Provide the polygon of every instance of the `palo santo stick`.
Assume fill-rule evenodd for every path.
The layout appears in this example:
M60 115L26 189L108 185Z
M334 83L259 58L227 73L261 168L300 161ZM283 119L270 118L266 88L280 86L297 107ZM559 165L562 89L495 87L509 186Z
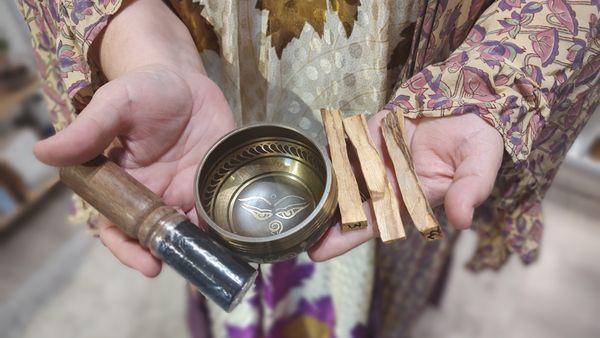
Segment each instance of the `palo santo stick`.
M415 226L422 235L428 240L435 240L443 238L441 228L434 215L424 193L419 184L410 155L409 149L405 141L405 133L404 129L403 116L398 116L394 113L388 113L381 125L382 132L386 146L394 167L397 180L402 196L405 205L412 219Z
M403 227L399 209L399 202L394 192L391 184L387 178L386 169L380 156L368 132L366 121L364 115L356 115L343 120L344 128L356 151L364 178L368 189L370 193L372 203L381 238L383 242L389 242L397 239L401 239L405 238L405 233Z
M367 219L364 211L362 207L362 203L358 185L350 164L347 151L343 124L340 111L336 109L321 109L322 118L329 144L329 148L333 167L337 181L338 193L338 201L341 217L342 231L358 229L367 227Z

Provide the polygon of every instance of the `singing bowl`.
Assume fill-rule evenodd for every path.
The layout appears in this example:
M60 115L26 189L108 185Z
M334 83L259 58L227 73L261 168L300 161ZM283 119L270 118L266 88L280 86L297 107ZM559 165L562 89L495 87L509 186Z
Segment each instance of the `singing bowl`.
M252 262L267 263L289 259L304 251L318 240L332 223L337 207L337 188L333 170L327 155L315 142L292 128L274 124L258 124L237 129L226 135L209 150L197 171L195 187L196 208L200 220L206 224L210 233L242 258Z

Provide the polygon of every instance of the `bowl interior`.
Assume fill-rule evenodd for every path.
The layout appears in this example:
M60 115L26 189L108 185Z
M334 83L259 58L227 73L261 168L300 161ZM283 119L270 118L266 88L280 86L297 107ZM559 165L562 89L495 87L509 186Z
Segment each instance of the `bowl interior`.
M305 220L313 211L324 193L326 182L326 171L324 161L317 147L304 136L297 132L284 127L266 126L247 129L231 134L214 147L205 161L199 177L200 202L207 215L222 230L241 236L256 238L263 238L278 235L295 228Z

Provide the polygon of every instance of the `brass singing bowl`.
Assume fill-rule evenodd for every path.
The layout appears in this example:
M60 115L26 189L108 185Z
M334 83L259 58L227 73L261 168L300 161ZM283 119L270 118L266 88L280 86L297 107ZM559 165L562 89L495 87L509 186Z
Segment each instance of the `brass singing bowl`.
M258 124L234 130L226 135L209 150L197 172L195 186L196 209L200 220L206 223L210 232L225 245L244 259L254 262L265 263L289 259L304 251L318 240L332 223L337 207L337 188L333 170L327 155L315 142L292 128L274 124Z

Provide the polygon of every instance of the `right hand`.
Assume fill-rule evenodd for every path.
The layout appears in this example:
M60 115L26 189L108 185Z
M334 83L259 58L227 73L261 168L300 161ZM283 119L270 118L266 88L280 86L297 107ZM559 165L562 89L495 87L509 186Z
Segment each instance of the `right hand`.
M469 114L436 118L424 118L417 120L405 119L407 141L412 157L415 170L422 188L430 204L435 207L443 204L448 221L457 229L466 229L471 225L475 208L486 200L493 188L502 161L504 148L503 139L496 130L477 115ZM342 233L340 225L333 226L319 242L308 251L314 261L323 261L338 256L379 235L373 209L369 201L363 204L369 225L367 228ZM376 148L383 156L390 180L399 199L402 199L397 185L392 163L387 152L380 129L381 121L389 112L381 111L368 120L368 126Z
M191 220L197 223L193 192L195 169L209 148L222 136L234 127L234 122L226 100L220 89L207 77L200 73L181 74L171 68L160 65L150 65L134 69L108 82L97 91L88 105L70 125L55 135L36 144L34 151L37 158L47 164L55 166L67 166L81 164L94 158L105 151L116 138L120 141L120 145L110 150L109 157L134 177L162 198L166 204L177 208L188 215ZM149 277L159 275L162 263L151 255L149 251L105 219L98 224L100 239L121 262Z

